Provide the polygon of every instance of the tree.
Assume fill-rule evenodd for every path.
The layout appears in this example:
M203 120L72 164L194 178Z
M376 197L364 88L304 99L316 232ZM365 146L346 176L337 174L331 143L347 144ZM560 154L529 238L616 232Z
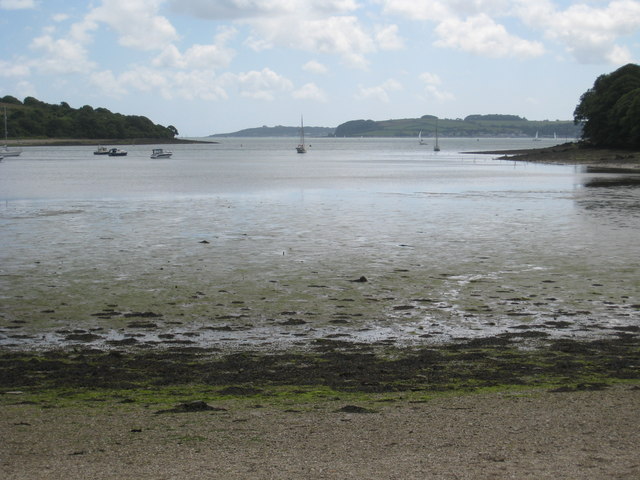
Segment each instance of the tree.
M628 64L611 73L599 76L596 80L593 87L583 94L574 112L574 122L583 124L583 139L596 146L623 147L640 147L640 139L638 133L638 125L640 121L640 66L633 64Z

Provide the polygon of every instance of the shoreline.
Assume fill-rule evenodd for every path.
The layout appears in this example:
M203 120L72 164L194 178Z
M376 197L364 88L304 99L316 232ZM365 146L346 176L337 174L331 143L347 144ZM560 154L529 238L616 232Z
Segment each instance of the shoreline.
M620 149L588 147L574 142L567 143L543 148L535 148L520 150L508 150L463 152L469 154L490 154L499 155L499 159L512 161L567 165L580 165L595 169L602 174L609 170L613 173L640 173L640 151Z
M40 147L49 146L86 146L109 145L151 145L160 144L164 145L183 144L217 144L220 142L214 141L210 141L175 138L135 138L131 139L31 139L18 141L16 140L9 140L5 143L11 147L31 147L36 146Z

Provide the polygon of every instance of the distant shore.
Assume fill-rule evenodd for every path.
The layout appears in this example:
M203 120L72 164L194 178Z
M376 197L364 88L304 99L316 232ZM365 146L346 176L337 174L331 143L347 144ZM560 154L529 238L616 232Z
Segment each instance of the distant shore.
M474 154L490 154L501 155L499 159L527 162L572 165L583 165L603 170L610 169L617 172L624 171L635 173L640 171L640 151L632 150L588 147L577 143L571 142L544 148L536 148L520 150L510 150L488 151L464 152Z
M46 139L29 139L17 141L15 140L10 140L5 143L10 146L19 146L23 147L34 146L71 146L116 145L145 145L168 144L216 144L220 142L212 140L210 141L176 138L141 138L119 139L77 139L55 138L48 138Z

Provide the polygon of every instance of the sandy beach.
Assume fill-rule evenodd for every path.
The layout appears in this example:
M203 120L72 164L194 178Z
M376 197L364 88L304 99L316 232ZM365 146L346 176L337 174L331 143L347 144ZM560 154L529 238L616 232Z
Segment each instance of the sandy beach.
M83 406L44 409L39 406L21 404L16 393L14 404L3 406L0 434L4 440L0 449L0 475L7 480L36 479L172 479L195 478L228 479L537 479L635 479L640 477L639 446L640 388L623 385L601 391L569 392L529 391L446 397L427 402L379 401L356 407L336 398L317 404L292 405L287 408L232 402L212 405L216 410L160 414L149 405L126 405L106 401Z

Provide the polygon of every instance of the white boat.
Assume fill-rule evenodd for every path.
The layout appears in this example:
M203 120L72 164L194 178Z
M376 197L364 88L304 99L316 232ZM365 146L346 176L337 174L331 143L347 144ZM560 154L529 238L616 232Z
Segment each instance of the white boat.
M540 141L539 134L539 133L537 130L534 138L533 141Z
M440 151L440 147L438 141L438 121L436 117L435 134L435 143L433 149L436 152Z
M305 153L307 152L304 141L304 132L303 119L301 115L300 141L300 142L296 148L297 153Z
M126 156L128 152L127 151L116 148L112 148L111 150L110 148L108 155L111 156Z
M165 150L161 148L154 148L156 149L152 149L152 153L150 158L154 159L161 158L169 158L172 156L172 152L170 151Z
M418 137L419 143L420 145L424 145L428 144L422 139L422 131L420 131Z
M95 156L96 155L108 155L110 150L106 147L102 146L98 146L98 148L93 152Z
M4 158L5 157L13 157L18 156L22 153L22 149L9 148L7 144L8 135L7 120L7 116L6 105L4 108L4 119L5 141L5 145L0 148L0 157Z

